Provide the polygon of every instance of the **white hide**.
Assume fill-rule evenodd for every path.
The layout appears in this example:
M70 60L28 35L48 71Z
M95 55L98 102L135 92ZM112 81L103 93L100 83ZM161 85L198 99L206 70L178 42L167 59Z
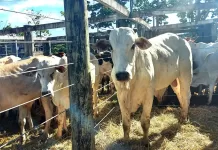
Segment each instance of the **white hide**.
M43 92L47 92L50 91L53 96L54 94L53 88L54 84L54 78L55 72L58 70L54 67L56 66L60 66L61 64L60 59L61 61L61 58L53 55L49 57L48 56L46 60L45 57L38 57L39 61L38 66L37 64L37 68L43 69L37 71L39 76L40 76L40 82L42 87L41 91ZM65 68L68 66L64 66Z
M208 54L204 61L202 62L201 66L198 67L196 72L193 75L192 85L190 86L196 87L200 85L201 84L208 86L209 84L209 91L208 104L210 104L212 100L212 96L214 89L214 87L216 83L218 76L218 64L217 66L218 60L217 61L218 56L218 52L216 52Z
M216 65L218 61L217 60L216 55L217 57L218 47L218 43L204 43L202 42L196 43L189 41L193 55L193 60L197 67L193 72L193 78L191 86L193 87L197 87L202 84L203 85L209 86L209 91L208 104L210 104L212 100L213 88L215 86L218 75L217 76L218 69Z
M182 109L181 114L181 121L184 121L187 117L190 98L190 86L192 78L192 58L191 49L187 41L184 40L174 34L170 33L163 34L150 39L147 42L141 38L138 38L137 34L130 28L126 27L121 27L111 31L109 39L112 47L112 58L114 65L111 76L115 85L122 115L124 134L124 138L129 138L130 118L130 114L136 111L141 104L143 106L143 110L141 118L141 123L144 130L144 137L147 143L148 141L148 130L150 122L150 113L152 106L154 92L167 87L171 85L179 100ZM125 81L118 81L116 75L118 72L129 72L129 79ZM149 47L149 41L153 45ZM139 47L145 47L142 49Z

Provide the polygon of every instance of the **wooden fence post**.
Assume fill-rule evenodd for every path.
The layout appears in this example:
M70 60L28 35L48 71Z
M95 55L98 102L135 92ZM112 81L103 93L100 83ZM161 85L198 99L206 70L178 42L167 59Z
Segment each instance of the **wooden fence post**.
M24 32L24 41L31 42L29 43L24 43L25 56L27 57L28 56L33 56L34 45L32 37L32 32L30 31L28 31L29 25L25 25L24 27L26 28L26 32Z
M5 56L8 56L7 48L7 44L5 44Z
M73 41L67 44L67 51L68 63L75 63L72 65L68 65L69 85L74 84L76 85L70 87L70 115L72 131L72 150L94 150L95 146L94 132L93 111L92 102L91 79L89 69L90 54L89 49L89 38L88 25L88 21L87 0L64 0L65 23L66 27L66 37L67 41Z

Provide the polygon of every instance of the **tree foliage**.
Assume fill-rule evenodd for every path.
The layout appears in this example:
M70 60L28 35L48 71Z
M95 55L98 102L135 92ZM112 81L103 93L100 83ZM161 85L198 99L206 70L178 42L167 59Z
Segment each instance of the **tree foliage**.
M53 46L52 44L51 50L53 54L57 54L58 52L62 52L66 53L66 44L54 44Z
M41 21L46 18L46 17L41 14L41 11L34 11L33 9L29 11L30 15L26 15L29 17L28 24L29 25L33 24L34 25L38 25L40 24L40 20ZM51 35L49 31L50 30L42 30L38 31L35 31L36 36L38 37L49 36Z
M167 7L168 3L166 0L154 0L150 2L148 1L150 0L136 0L136 3L134 5L134 11L139 11L148 12L163 8ZM164 24L168 24L169 23L165 20L169 17L165 15L161 15L159 16L158 17L158 24L160 25ZM143 15L143 19L147 22L150 23L152 21L149 17L145 15L144 17Z
M180 21L181 23L190 22L205 20L209 17L209 18L213 18L217 16L218 16L218 9L216 8L217 9L205 10L200 10L198 15L197 13L197 10L186 12L182 12L177 14L177 15L180 19ZM172 6L184 6L196 3L205 3L214 2L218 2L218 0L181 0L183 1L179 0L169 0L169 2L171 5ZM211 11L211 15L210 17L210 13Z

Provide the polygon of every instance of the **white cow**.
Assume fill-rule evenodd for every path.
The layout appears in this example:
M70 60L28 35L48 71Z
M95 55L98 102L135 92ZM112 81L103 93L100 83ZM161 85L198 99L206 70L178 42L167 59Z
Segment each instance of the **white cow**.
M38 57L34 57L24 60L18 61L17 63L13 63L5 65L0 67L0 112L12 107L13 107L39 97L41 96L41 87L39 78L38 78L36 69L41 69L49 66L48 65L48 64L52 65L56 65L60 63L55 58L51 57L41 56L36 56ZM31 102L27 104L19 107L19 121L22 135L25 132L24 127L26 123L26 118L28 122L31 129L33 126L31 115L31 109L33 102ZM50 118L51 118L52 115L49 110L49 102L48 97L44 97L42 101L43 106L45 111L46 120ZM48 135L49 127L50 126L50 122L48 122L45 127L45 131L46 135ZM26 137L24 134L23 139L25 142ZM59 70L59 68L57 67L53 67L57 70ZM44 70L40 70L39 73L44 72ZM56 63L50 63L51 61ZM52 77L52 74L50 74L50 77ZM48 70L50 69L45 69Z
M11 56L6 56L2 58L0 58L0 66L7 64L13 63L18 61L22 59L13 55L9 55ZM5 112L5 117L8 117L9 113L9 111ZM15 108L14 110L16 110Z
M148 40L142 37L138 37L137 33L134 32L133 29L126 27L121 27L111 31L110 34L109 41L112 47L112 58L114 65L111 75L116 88L122 116L124 135L124 139L128 139L130 130L130 114L136 111L141 104L143 107L143 111L141 117L141 125L144 132L144 142L148 145L148 132L150 124L150 113L152 108L153 98L154 94L170 85L171 85L179 100L181 108L181 117L180 122L186 121L188 115L188 111L190 100L190 86L192 78L192 56L190 47L187 41L184 40L174 34L170 33L163 34Z
M9 55L11 56L6 56L2 58L0 58L0 65L10 64L11 63L16 62L22 59L19 57L13 56L15 55Z
M216 56L217 56L218 48L218 43L204 43L202 42L196 43L193 41L189 39L188 41L191 47L192 52L193 56L193 62L194 68L193 73L193 78L191 86L193 87L197 87L200 85L204 85L209 86L209 90L208 105L210 104L212 100L212 96L214 89L215 84L218 77L218 70L216 66L214 64L218 62Z
M60 113L62 112L70 107L69 94L69 90L68 85L69 87L68 78L68 71L66 67L65 69L67 70L63 73L56 72L54 75L53 82L54 80L53 88L50 92L55 94L52 94L52 100L55 105L58 109L58 114L60 114L58 117L58 127L57 136L59 139L62 135L62 131L63 127L67 132L66 119L66 113ZM94 55L90 53L90 64L91 82L93 90L93 101L94 117L96 117L98 113L97 105L98 99L98 91L97 91L101 77L102 77L104 72L106 71L109 73L112 68L112 64L103 60L102 64L100 66L98 60ZM64 56L60 59L61 64L67 64L67 58L68 57ZM56 92L53 92L61 88L63 89ZM47 73L43 72L45 73L44 74L49 74ZM45 78L46 75L44 75Z

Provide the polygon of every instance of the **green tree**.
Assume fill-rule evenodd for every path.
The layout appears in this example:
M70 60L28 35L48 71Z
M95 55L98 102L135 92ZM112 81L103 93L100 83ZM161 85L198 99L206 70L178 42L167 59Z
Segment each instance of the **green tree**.
M41 10L39 11L34 11L33 9L31 10L30 11L30 15L26 15L28 16L30 20L28 20L28 25L32 25L31 24L35 25L39 25L41 20L45 19L46 17L41 14ZM38 31L35 31L36 36L38 37L49 36L51 35L49 31L50 30L42 30Z
M205 20L209 17L209 13L211 12L212 13L211 18L213 18L217 16L218 16L218 10L216 7L216 9L200 10L198 15L197 13L197 10L186 12L182 12L177 14L177 15L180 19L180 21L181 23L190 22ZM204 3L213 2L218 2L218 0L181 0L183 1L179 0L169 0L169 5L167 6L182 6L180 5L184 6L196 3L200 3L200 2Z
M115 14L115 12L111 10L112 9L106 7L100 3L90 3L90 1L87 1L87 7L89 8L87 8L90 13L91 11L91 17L94 18L104 18L111 15ZM112 27L112 24L116 22L114 21L110 21L108 22L103 22L92 24L89 23L89 27L93 28L91 29L98 28L104 27L102 28ZM125 5L127 1L117 0L116 1L122 5ZM61 16L64 16L64 12L62 11L60 11ZM125 21L128 23L130 22Z
M51 50L53 54L57 54L58 52L62 52L66 53L66 44L53 44Z
M2 30L5 30L13 28L11 27L11 23L8 23L4 28L3 26ZM24 33L22 32L17 34L15 35L17 36L23 36ZM13 36L15 34L10 34L8 35Z
M137 11L141 11L148 12L163 8L167 7L167 3L168 4L166 0L154 0L150 2L148 1L150 0L136 0L136 3L134 5L134 9L132 10ZM169 17L165 15L161 15L159 16L158 17L158 24L160 25L167 24L169 23L165 20ZM142 17L146 22L150 23L152 20L146 15Z

